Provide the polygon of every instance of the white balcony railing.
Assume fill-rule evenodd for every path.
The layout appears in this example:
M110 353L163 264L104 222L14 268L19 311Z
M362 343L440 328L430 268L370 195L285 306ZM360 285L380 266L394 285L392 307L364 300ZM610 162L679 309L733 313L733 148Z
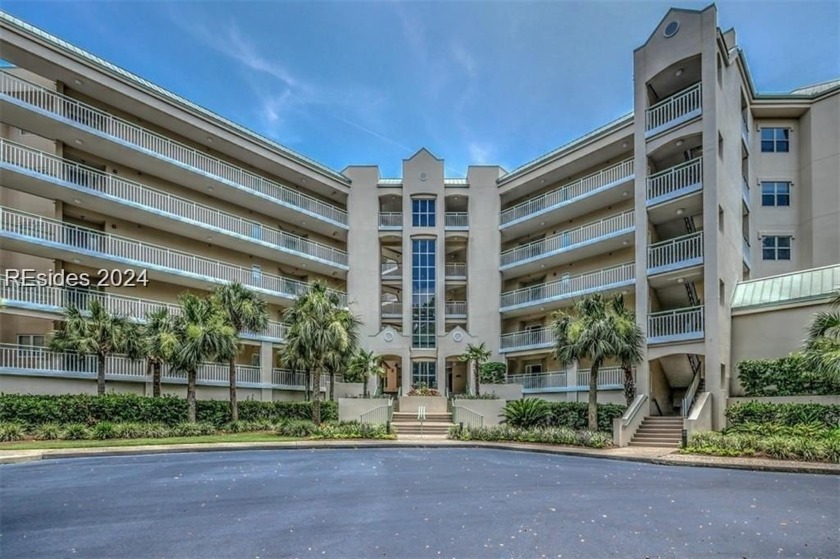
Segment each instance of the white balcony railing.
M647 197L648 203L655 201L662 201L680 196L684 193L688 193L688 189L702 184L703 177L702 166L702 156L652 175L647 180Z
M469 225L469 218L467 212L445 212L445 229L467 229Z
M699 82L657 103L646 110L646 132L650 133L661 130L693 117L701 112L702 102L701 82Z
M565 251L570 250L580 245L586 244L633 228L635 214L632 210L559 233L550 237L503 251L501 255L501 264L502 268Z
M701 338L704 332L704 310L703 306L698 306L648 314L648 343L656 343Z
M564 370L560 371L555 371L533 374L508 375L507 384L521 384L523 387L523 392L536 391L548 391L551 389L565 389L568 387L567 382L567 371Z
M263 273L257 269L250 269L220 262L212 259L111 234L107 234L36 215L0 207L0 237L19 238L34 243L51 245L78 253L88 253L100 258L150 268L157 268L168 273L189 276L213 283L226 282L238 282L244 285L274 293L289 298L296 298L308 290L308 283ZM346 294L338 293L342 305L346 303Z
M0 275L0 299L6 307L31 309L60 314L69 304L85 310L92 301L97 301L111 313L129 317L141 322L145 320L148 313L164 308L174 315L180 315L181 309L179 305L117 294L83 289L67 288L45 285L25 285L19 281L6 279L6 276ZM269 321L267 329L261 332L242 331L241 336L246 338L283 340L286 326L277 321Z
M400 265L398 262L390 261L381 262L381 275L382 279L401 279L402 275L402 270Z
M649 273L658 273L696 264L703 263L703 231L694 233L648 246L647 264Z
M307 384L308 376L306 372L295 371L279 368L272 368L272 385L276 388L281 388L295 390L304 390ZM320 390L326 390L329 382L329 376L323 373L320 378ZM342 382L343 377L340 375L336 375L336 382ZM311 376L309 380L311 386Z
M451 262L447 262L445 265L445 278L467 278L467 263Z
M401 229L403 225L403 214L400 212L379 212L379 229Z
M386 301L381 303L381 313L384 317L385 315L392 316L402 316L402 303L399 301Z
M622 368L618 367L607 367L599 369L598 374L597 385L599 388L603 387L622 386L624 382L624 372ZM591 371L587 369L583 370L578 370L577 375L577 387L588 388Z
M172 194L119 178L113 175L5 140L0 139L0 165L24 170L41 176L46 180L70 183L89 194L161 213L180 221L187 221L235 235L245 239L269 244L282 251L296 253L343 267L347 266L347 253L341 250L263 225Z
M467 301L445 301L445 317L466 317L467 313Z
M528 330L520 331L504 334L500 338L500 351L505 352L550 347L555 341L550 328L535 328Z
M501 309L504 310L530 304L543 303L550 300L566 299L614 287L631 284L635 281L635 263L628 263L590 273L571 276L552 282L524 288L501 294Z
M608 185L629 179L634 173L633 160L629 159L622 162L561 187L516 205L501 212L500 222L503 227L507 224L534 216L584 197Z
M71 121L91 131L120 141L141 150L212 176L237 188L253 192L295 210L345 226L347 225L347 212L341 209L299 192L293 189L250 172L159 134L150 131L92 106L42 87L5 72L0 72L0 95L12 99L19 104L26 104L55 118Z

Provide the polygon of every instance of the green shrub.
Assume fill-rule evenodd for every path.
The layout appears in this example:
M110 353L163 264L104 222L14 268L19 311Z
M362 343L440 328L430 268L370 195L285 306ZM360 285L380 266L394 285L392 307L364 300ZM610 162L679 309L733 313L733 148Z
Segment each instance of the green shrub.
M102 440L115 438L115 424L109 421L102 421L93 426L90 430L92 438Z
M584 402L548 402L550 413L548 425L556 427L565 427L575 430L583 430L588 428L588 404ZM597 411L598 431L612 433L614 419L622 416L626 410L626 406L615 404L598 404Z
M832 404L796 404L792 403L780 404L753 401L735 404L726 409L726 417L731 428L745 423L764 424L777 424L785 426L790 426L802 424L818 424L830 429L840 427L840 405Z
M604 448L612 445L612 436L605 433L582 430L577 431L564 427L539 427L527 429L519 428L506 424L490 427L466 427L462 429L458 426L450 427L449 438L467 441L506 441L581 446L596 448Z
M316 431L316 426L313 422L306 420L293 420L279 424L276 429L276 434L282 436L286 437L305 438L310 436Z
M25 430L22 424L15 422L4 422L0 424L0 442L5 442L22 440L25 435Z
M270 420L260 419L261 420L231 422L223 426L222 430L229 433L235 433L252 432L273 430L276 426Z
M502 414L504 418L503 422L511 427L528 429L529 428L542 426L549 422L550 410L548 404L545 400L534 398L527 398L519 400L514 400L507 402L503 410Z
M81 423L71 423L64 426L64 430L61 437L62 439L71 440L82 440L91 438L91 432L85 424Z
M216 428L212 423L200 422L193 423L186 422L176 425L172 430L172 435L179 437L187 437L211 435L216 434Z
M747 396L785 396L808 395L831 395L840 394L840 382L834 381L823 375L810 371L803 357L797 354L793 354L787 357L776 359L746 360L738 363L739 380Z
M759 456L782 460L797 460L840 463L840 436L835 436L831 431L823 429L819 437L784 434L785 430L789 431L794 428L782 426L776 434L762 436L750 433L726 432L707 432L694 434L691 438L688 447L681 451L686 453L705 454L720 456Z
M61 426L55 423L47 423L37 427L34 432L35 438L37 440L56 440L61 438L62 434L62 430Z
M506 380L507 366L505 362L489 362L481 365L479 369L480 382L490 384L504 384Z
M480 395L470 394L460 394L452 395L452 400L496 400L501 399L495 393L491 392L492 393L481 393Z

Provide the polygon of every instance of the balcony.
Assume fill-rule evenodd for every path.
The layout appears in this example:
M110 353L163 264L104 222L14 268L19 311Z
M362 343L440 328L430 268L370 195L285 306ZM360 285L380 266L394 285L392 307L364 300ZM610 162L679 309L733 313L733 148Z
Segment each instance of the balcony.
M521 314L536 306L545 307L546 310L558 308L576 298L586 294L623 288L634 284L636 279L634 263L626 263L621 265L589 273L566 277L552 282L524 288L501 294L500 311L512 315Z
M750 147L750 135L749 126L746 120L742 114L741 123L741 130L742 140L748 151Z
M296 266L309 264L315 271L328 274L337 269L348 271L346 252L224 212L208 206L127 180L116 176L5 140L0 139L0 173L4 186L15 188L43 197L78 204L83 196L85 206L106 215L115 215L169 232L205 241L208 234L221 233L215 240L216 244L235 250L256 254L268 259L276 259L278 251L290 256Z
M467 301L445 301L445 319L466 319L467 315Z
M444 218L445 224L445 230L458 231L465 231L469 229L469 218L467 212L445 212Z
M311 387L312 380L306 372L294 371L275 367L272 371L272 388L291 390L305 390L308 381ZM326 390L329 379L328 375L322 374L320 378L320 390ZM336 375L336 382L340 382L341 375Z
M508 384L523 384L523 393L577 392L588 391L590 370L578 370L576 377L571 379L570 372L562 370L542 373L517 375L508 375L507 380ZM623 389L624 377L624 371L619 367L608 367L599 369L597 386L599 390L612 390ZM575 381L570 385L569 380Z
M588 257L618 249L633 242L634 220L635 212L631 210L617 215L606 218L536 241L510 249L502 252L500 270L505 271L516 267L518 273L528 273L540 269L541 265L556 265Z
M555 341L550 328L540 328L503 334L500 338L500 352L505 353L550 348L554 345Z
M164 308L174 315L180 315L181 309L179 305L116 294L91 290L34 285L24 285L16 281L9 280L0 274L0 298L4 307L38 312L50 315L62 315L65 307L71 304L85 310L91 301L97 301L111 313L129 317L140 322L144 321L148 313ZM279 322L269 321L267 329L262 332L254 332L244 331L240 333L241 338L279 343L283 341L286 326Z
M149 278L205 289L210 286L233 282L238 282L259 292L271 299L285 301L296 298L308 290L308 284L302 282L264 273L258 268L247 268L220 262L216 260L111 234L107 234L44 217L0 207L0 237L4 242L4 248L46 258L66 260L95 268L117 264L148 270ZM338 292L342 306L346 303L346 294Z
M467 264L464 262L447 262L444 267L445 275L445 280L463 281L467 279Z
M394 231L403 229L403 216L402 212L379 212L379 230L383 230L385 231L390 230Z
M381 277L382 281L401 281L402 277L402 269L400 263L393 261L381 262Z
M69 144L84 143L85 150L134 168L141 168L151 174L205 193L209 182L223 186L214 195L234 203L293 222L314 218L311 228L332 236L336 229L347 232L347 211L224 161L99 109L4 72L0 72L0 109L6 122L51 139L57 139Z
M693 307L652 313L648 317L648 344L656 344L700 340L704 339L704 306Z
M750 206L750 187L748 179L746 177L742 177L742 199L744 203L749 210Z
M556 222L562 219L571 219L620 201L622 197L621 192L614 192L611 197L608 192L615 187L633 180L634 176L634 161L629 159L617 164L504 210L500 213L500 230L513 236L527 233L531 229L539 227L539 223L527 223L532 219L539 217L546 222Z
M702 168L702 156L652 175L647 180L647 200L646 205L649 207L680 198L702 190L703 173Z
M744 264L751 269L751 246L749 241L745 238L743 238L743 252L742 256Z
M702 96L701 83L699 82L657 103L645 111L645 138L654 136L674 127L698 117L702 114Z
M655 244L649 245L647 263L649 275L659 274L701 265L703 264L703 231L691 234Z
M402 319L402 303L399 301L386 301L381 303L381 312L382 318L397 319Z

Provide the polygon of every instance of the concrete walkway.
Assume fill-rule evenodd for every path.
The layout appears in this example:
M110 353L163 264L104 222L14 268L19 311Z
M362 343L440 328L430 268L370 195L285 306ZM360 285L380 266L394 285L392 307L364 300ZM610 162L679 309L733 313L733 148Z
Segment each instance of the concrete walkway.
M343 440L297 441L248 443L203 443L168 445L147 445L141 446L27 450L0 450L0 464L6 464L51 459L82 457L229 451L334 448L338 449L435 447L450 448L488 448L517 451L545 453L651 463L664 465L708 467L748 470L840 475L840 464L773 460L761 458L736 458L678 454L674 449L647 447L628 447L601 449L529 443L503 442L459 441L432 436L414 436L391 440Z

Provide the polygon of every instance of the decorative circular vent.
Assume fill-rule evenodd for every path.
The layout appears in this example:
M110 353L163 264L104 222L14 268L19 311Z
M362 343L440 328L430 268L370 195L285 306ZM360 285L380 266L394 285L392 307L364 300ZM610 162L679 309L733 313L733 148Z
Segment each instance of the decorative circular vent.
M387 332L383 335L383 339L387 342L389 342L393 341L394 337L394 336L393 332L389 332L391 331Z
M427 181L428 177L427 173L425 172L421 172L419 175L419 180L424 182Z
M454 334L453 332L453 340L456 342L462 342L464 338L463 333L459 332L455 332Z
M668 23L663 32L664 37L669 38L673 37L679 31L680 25L678 21L672 21Z

